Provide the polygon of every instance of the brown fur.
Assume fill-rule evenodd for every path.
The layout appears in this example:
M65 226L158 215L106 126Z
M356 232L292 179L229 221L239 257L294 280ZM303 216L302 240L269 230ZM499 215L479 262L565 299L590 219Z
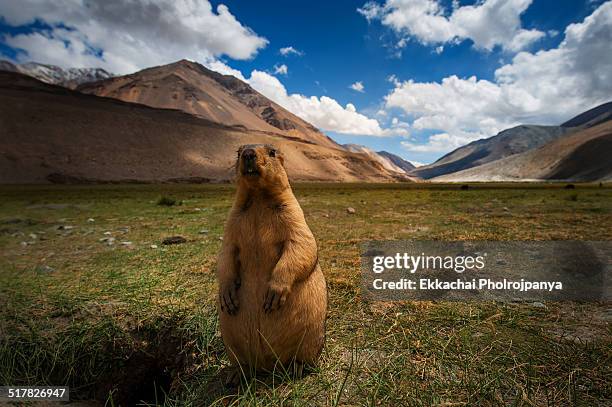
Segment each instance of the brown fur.
M291 363L314 365L321 353L325 339L325 316L327 308L327 295L325 279L318 263L318 253L315 239L304 218L303 212L291 190L280 153L270 145L241 146L236 167L237 189L235 201L226 224L222 248L218 261L219 300L221 333L232 364L246 371L271 371L280 365L286 367ZM248 175L242 153L247 148L255 151L258 175Z

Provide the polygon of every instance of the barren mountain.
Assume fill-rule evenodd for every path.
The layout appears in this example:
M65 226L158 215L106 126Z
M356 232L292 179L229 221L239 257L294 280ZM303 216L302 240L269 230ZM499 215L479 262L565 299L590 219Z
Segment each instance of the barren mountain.
M610 120L598 125L574 132L537 148L476 167L434 178L434 181L446 182L451 181L514 181L547 180L591 181L602 180L612 180L612 121Z
M399 156L393 154L386 151L378 151L377 154L386 158L394 164L403 170L407 173L415 169L415 165Z
M129 102L141 103L151 107L177 109L225 125L243 126L243 128L279 134L325 146L339 148L341 147L313 126L262 95L247 84L232 76L219 74L197 63L185 60L174 63L146 69L129 75L121 76L79 86L78 90L85 93L109 97Z
M395 164L388 158L362 145L354 144L344 144L343 146L346 150L351 151L356 153L360 153L364 154L374 160L378 161L383 167L389 171L400 173L406 173L403 169Z
M564 136L565 134L590 127L608 120L612 119L612 101L582 113L559 126L549 126L523 125L502 131L497 135L487 139L478 140L461 147L444 156L433 163L419 168L410 173L426 179L453 173L478 166L490 162L539 147Z
M612 102L609 102L598 106L580 114L569 120L561 125L563 127L571 127L588 128L612 119Z
M53 65L30 62L23 64L14 64L5 60L0 60L0 70L12 72L18 72L33 77L46 83L64 86L73 89L83 83L96 81L109 78L113 76L105 70L100 68L77 68L63 69L57 66Z
M292 180L357 181L392 181L401 177L384 169L380 163L365 156L331 147L317 145L277 133L254 130L246 131L242 126L226 126L176 110L158 109L138 104L84 94L61 87L46 84L27 76L16 73L0 72L0 179L0 183L93 182L225 181L231 179L238 146L247 143L269 143L279 147L285 156L288 174Z
M567 133L570 129L559 126L547 126L521 125L501 132L492 138L478 140L461 147L442 157L432 164L412 170L411 175L415 175L425 179L429 179L471 168L538 147Z

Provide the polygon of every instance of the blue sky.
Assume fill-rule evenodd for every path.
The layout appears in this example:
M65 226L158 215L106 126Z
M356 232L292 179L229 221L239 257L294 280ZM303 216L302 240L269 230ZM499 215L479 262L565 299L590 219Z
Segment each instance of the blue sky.
M51 2L29 1L0 4L0 55L20 63L30 60L64 66L100 66L120 74L182 58L195 60L224 73L233 73L282 105L310 121L339 142L363 144L376 150L386 150L416 162L429 163L460 145L520 123L555 124L612 97L612 60L603 54L612 54L612 4L601 1L574 1L528 0L438 1L434 0L340 1L303 2L269 1L263 3L231 0L183 2L160 1L153 5L143 0L126 3L110 1L104 5L85 3L69 13ZM298 53L281 54L282 47L293 47ZM358 82L364 87L360 92L349 87Z

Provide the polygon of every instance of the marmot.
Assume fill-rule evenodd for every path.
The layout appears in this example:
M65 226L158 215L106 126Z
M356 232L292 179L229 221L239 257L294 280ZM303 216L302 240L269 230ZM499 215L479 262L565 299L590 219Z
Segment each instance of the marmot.
M325 320L327 308L327 292L325 279L318 262L318 252L315 239L305 220L303 212L292 191L284 168L283 155L271 145L245 145L239 148L236 165L237 193L225 227L222 249L218 261L217 275L219 287L220 325L223 340L229 357L238 374L260 371L271 371L282 366L284 370L294 362L298 367L305 365L314 365L321 354L325 339ZM235 376L229 380L235 383Z

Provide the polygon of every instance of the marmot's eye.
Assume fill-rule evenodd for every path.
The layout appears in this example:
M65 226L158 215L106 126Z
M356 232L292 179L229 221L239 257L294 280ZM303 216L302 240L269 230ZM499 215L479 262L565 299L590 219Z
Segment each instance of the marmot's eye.
M269 151L269 156L271 157L275 157L276 155L276 150L273 149Z

